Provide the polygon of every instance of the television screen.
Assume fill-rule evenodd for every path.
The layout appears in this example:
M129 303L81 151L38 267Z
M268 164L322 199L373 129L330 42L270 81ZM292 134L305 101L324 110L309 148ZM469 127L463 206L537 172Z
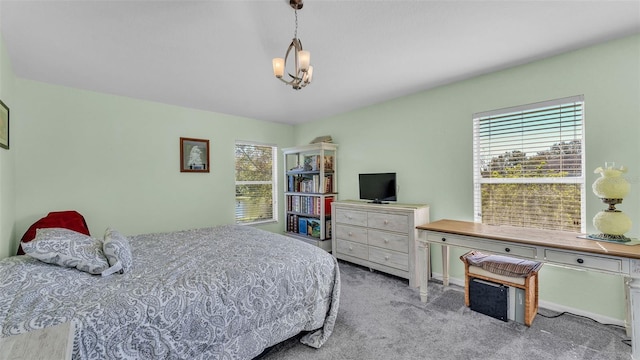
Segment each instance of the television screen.
M370 173L368 174L359 174L359 189L360 199L365 200L370 200L374 203L381 203L384 201L396 201L396 173Z

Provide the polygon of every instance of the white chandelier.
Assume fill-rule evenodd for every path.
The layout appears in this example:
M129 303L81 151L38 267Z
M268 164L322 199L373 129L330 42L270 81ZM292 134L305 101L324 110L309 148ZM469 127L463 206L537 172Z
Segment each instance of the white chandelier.
M276 77L288 85L290 85L297 91L312 82L313 66L310 66L310 52L303 50L302 43L297 37L297 30L298 26L297 11L303 7L303 0L290 0L289 2L295 13L295 28L294 37L287 50L284 58L273 58L273 72ZM285 71L287 58L292 50L294 50L294 55L295 69L294 74L288 73L288 74L291 79L287 81L283 77Z

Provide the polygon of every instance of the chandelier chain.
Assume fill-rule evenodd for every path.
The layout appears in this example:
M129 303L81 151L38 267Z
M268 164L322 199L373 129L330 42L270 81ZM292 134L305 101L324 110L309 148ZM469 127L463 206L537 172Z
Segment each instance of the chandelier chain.
M297 10L298 9L294 10L295 16L295 27L294 38L297 38L298 23Z

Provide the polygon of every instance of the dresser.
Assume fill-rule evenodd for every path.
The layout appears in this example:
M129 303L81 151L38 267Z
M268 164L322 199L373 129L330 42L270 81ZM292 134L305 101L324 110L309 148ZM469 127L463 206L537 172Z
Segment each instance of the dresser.
M416 226L429 222L429 209L428 205L404 204L395 203L389 204L376 204L353 200L332 202L332 253L336 258L357 264L400 277L408 279L410 286L419 286L420 280L416 265L416 241L418 234Z

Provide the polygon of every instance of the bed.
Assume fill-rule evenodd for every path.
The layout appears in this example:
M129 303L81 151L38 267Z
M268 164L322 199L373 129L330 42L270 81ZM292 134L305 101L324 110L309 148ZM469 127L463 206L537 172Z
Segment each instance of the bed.
M316 348L322 346L331 335L338 311L340 290L339 270L335 258L321 249L291 238L246 226L225 225L216 227L128 237L132 257L131 266L126 272L103 276L43 262L27 255L9 257L0 261L0 338L70 322L76 327L73 354L73 359L252 359L269 347L302 332L301 342Z

